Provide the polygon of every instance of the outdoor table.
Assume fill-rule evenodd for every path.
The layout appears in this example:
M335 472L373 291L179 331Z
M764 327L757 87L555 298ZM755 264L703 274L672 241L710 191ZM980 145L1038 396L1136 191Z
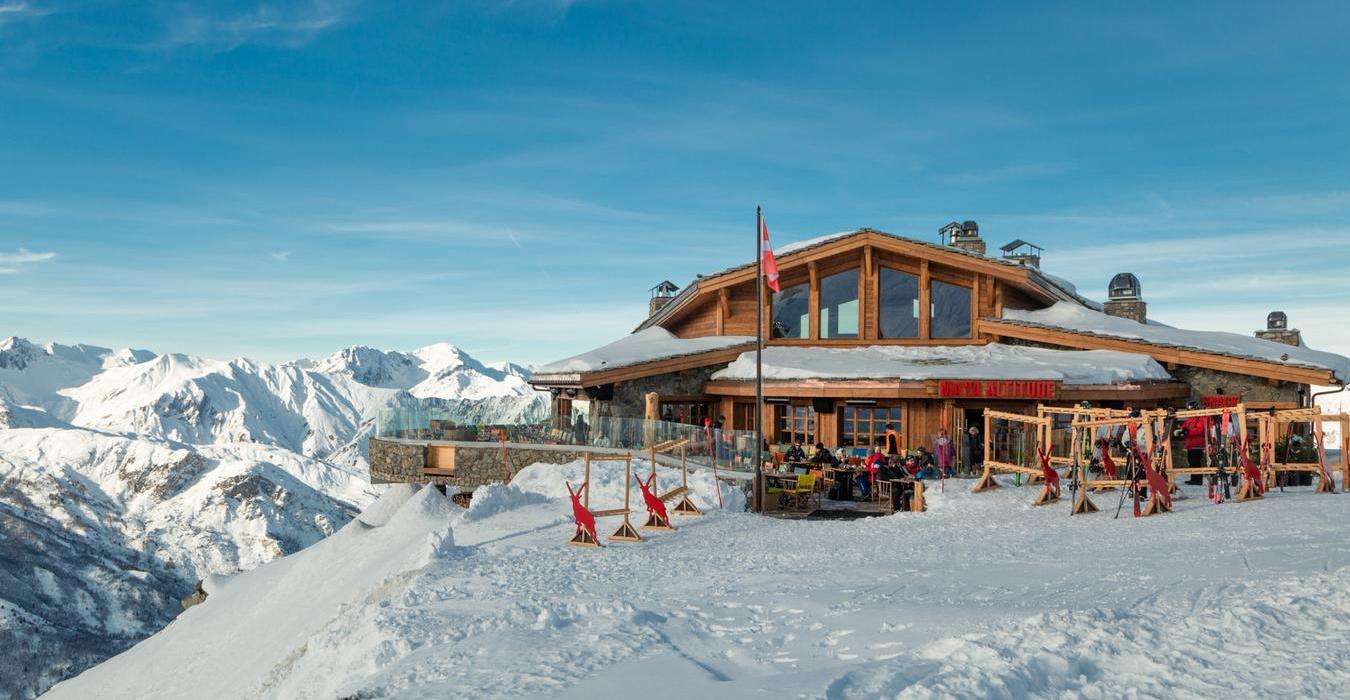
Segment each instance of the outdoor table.
M853 468L833 467L827 467L834 475L834 482L837 488L839 500L844 501L849 501L853 500L854 480L859 470Z

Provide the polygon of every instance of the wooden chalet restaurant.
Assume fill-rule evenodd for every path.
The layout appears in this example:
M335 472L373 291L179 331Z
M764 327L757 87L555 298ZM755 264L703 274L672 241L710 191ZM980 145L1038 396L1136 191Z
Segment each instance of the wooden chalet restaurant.
M1309 349L1281 311L1271 313L1261 331L1233 333L1185 330L1151 322L1139 278L1127 272L1115 276L1102 304L1085 297L1068 281L1042 270L1041 249L1016 240L990 253L974 221L942 227L940 244L868 229L835 234L777 248L781 292L764 294L764 407L755 411L756 266L752 264L702 275L681 289L667 281L654 288L648 315L631 334L587 352L538 367L530 383L552 393L554 420L565 428L581 408L589 424L612 417L698 424L723 417L725 430L752 431L762 421L766 441L858 449L881 444L888 423L894 425L906 449L931 446L944 427L957 441L968 425L981 425L984 408L1032 415L1038 405L1069 406L1085 401L1107 408L1182 407L1191 399L1210 404L1240 401L1253 410L1310 406L1314 387L1342 385L1350 374L1350 358Z

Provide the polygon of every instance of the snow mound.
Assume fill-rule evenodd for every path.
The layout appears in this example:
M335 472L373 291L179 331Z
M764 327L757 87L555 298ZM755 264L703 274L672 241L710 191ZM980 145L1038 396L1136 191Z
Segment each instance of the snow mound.
M403 505L419 491L416 484L395 484L390 486L369 506L358 515L357 519L371 527L379 527L385 525Z
M465 521L478 520L510 511L525 506L548 502L549 498L543 494L523 490L515 484L493 483L475 490L469 507L460 518Z
M185 612L172 626L91 671L53 687L47 698L253 697L289 696L281 687L288 682L291 669L317 650L333 650L332 628L341 628L351 605L398 596L418 572L433 561L457 555L451 523L457 508L434 488L424 487L414 494L392 489L374 520L385 519L384 525L373 527L364 522L352 522L331 537L300 552L230 578L213 580L207 601ZM153 676L160 680L151 686L128 682L113 688L103 682L107 677L140 678ZM322 687L324 679L311 677L309 695L336 696L335 689ZM229 654L221 654L216 642L230 639ZM387 512L400 498L403 502L391 513ZM181 644L184 639L199 640L198 644ZM212 673L196 672L211 667Z

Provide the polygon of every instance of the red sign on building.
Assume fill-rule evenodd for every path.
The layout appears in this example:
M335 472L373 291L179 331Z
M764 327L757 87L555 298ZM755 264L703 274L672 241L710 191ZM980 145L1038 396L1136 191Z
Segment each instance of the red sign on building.
M1200 400L1202 407L1210 409L1221 408L1229 408L1236 407L1240 401L1240 397L1236 395L1219 394L1202 396Z
M1054 399L1057 395L1058 385L1056 381L1036 380L941 380L938 387L940 396L944 398L974 398L1044 400Z

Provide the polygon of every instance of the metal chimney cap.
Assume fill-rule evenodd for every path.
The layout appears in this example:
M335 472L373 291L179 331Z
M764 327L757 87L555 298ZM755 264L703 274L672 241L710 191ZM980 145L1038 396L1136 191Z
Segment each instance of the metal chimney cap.
M1141 296L1141 286L1137 277L1133 273L1123 272L1114 276L1109 283L1108 296L1109 300L1138 300Z
M1288 319L1286 313L1282 311L1272 311L1267 317L1267 330L1288 330Z

